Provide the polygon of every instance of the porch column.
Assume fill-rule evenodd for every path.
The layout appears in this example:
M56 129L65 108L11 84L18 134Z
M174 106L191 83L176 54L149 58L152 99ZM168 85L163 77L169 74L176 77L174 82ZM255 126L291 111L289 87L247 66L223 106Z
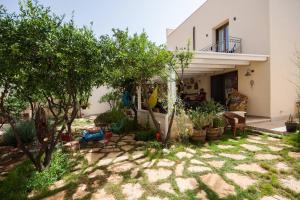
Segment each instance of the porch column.
M173 106L176 100L176 94L177 96L176 91L177 91L176 88L176 75L174 70L170 67L169 69L168 86L168 114L171 114Z
M137 91L137 98L138 106L138 110L141 110L142 109L141 94L141 86L138 86Z

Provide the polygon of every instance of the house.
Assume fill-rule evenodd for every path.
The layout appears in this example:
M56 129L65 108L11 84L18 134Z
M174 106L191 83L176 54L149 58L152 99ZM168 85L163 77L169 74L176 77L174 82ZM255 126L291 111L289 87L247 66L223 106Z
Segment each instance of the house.
M294 114L296 110L297 95L295 83L300 83L299 76L295 62L297 47L300 51L300 0L208 0L181 24L175 29L167 29L167 48L172 51L186 47L189 40L190 42L190 49L194 51L194 57L190 66L185 71L184 75L187 81L197 82L197 87L184 88L187 95L197 93L201 87L206 93L207 99L212 99L224 104L226 97L232 90L236 90L240 93L248 96L248 105L247 114L250 116L258 116L272 118L287 117L290 113Z

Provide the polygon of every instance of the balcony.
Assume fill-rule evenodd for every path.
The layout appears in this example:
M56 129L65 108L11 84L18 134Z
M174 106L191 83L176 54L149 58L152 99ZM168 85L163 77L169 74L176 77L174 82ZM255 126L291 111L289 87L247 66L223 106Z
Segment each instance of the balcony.
M229 39L216 42L216 43L209 46L200 50L201 51L215 52L228 53L242 53L242 47L241 38L234 37L230 37Z

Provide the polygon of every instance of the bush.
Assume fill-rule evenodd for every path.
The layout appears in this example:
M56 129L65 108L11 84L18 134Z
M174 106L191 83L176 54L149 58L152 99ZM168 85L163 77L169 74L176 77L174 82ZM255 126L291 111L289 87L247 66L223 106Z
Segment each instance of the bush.
M140 141L147 141L154 140L156 137L155 132L157 131L151 130L140 130L142 131L137 131L135 135L135 140Z
M21 121L23 122L18 122L16 125L17 130L20 136L23 143L28 144L34 141L36 134L35 125L33 121ZM11 127L7 129L6 129L3 135L3 144L7 146L17 146L17 141L14 135L12 128Z
M28 190L39 189L37 190L44 189L45 189L50 185L61 178L64 174L69 171L71 166L69 162L68 161L68 156L60 151L55 151L57 152L54 152L50 166L48 168L41 172L35 171L31 177L29 179L27 185Z
M138 125L134 120L126 118L124 124L124 132L128 132L133 131L138 129Z
M219 116L215 116L217 117L213 118L213 127L216 128L224 127L225 126L225 122L223 118L224 117Z
M109 124L118 122L122 119L125 118L125 115L121 110L115 109L110 110L112 111L108 111L97 116L97 117L94 121L95 125L97 126L101 126L101 124Z
M224 108L222 104L221 106L221 104L214 101L205 101L204 103L203 101L197 109L198 111L206 113L215 113L213 114L219 113L224 111Z

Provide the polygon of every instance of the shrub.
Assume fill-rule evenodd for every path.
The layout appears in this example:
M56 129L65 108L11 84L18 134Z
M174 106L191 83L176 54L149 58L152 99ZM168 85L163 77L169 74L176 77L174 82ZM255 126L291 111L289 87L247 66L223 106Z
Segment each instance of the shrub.
M108 111L97 116L97 117L94 121L95 125L97 126L101 126L101 124L109 124L118 122L122 119L125 118L125 115L121 110L115 109L110 110L112 111Z
M204 103L203 101L197 109L198 111L206 113L219 113L224 111L224 107L220 103L213 101L205 101Z
M17 123L16 126L17 129L21 138L22 142L26 144L33 142L36 136L36 134L35 125L33 121L23 121ZM6 129L3 135L3 144L7 146L17 146L17 142L12 129L11 127L7 129Z
M208 113L204 112L203 112L198 108L195 110L193 110L189 111L189 116L192 122L195 129L197 130L201 130L205 127L210 125L212 122L212 120L213 114Z
M138 129L138 125L134 120L126 118L124 124L124 131L127 132L133 131Z
M35 171L31 177L29 179L27 184L27 188L30 190L37 189L45 189L50 185L61 178L64 174L69 171L71 166L69 162L68 161L68 156L60 151L55 151L57 152L54 152L50 166L48 168L41 172Z
M140 141L147 141L154 140L156 138L155 133L157 131L151 130L140 130L142 131L137 131L135 135L135 140Z
M218 116L217 116L213 118L213 127L215 128L224 127L225 126L225 122L223 118L224 117Z

